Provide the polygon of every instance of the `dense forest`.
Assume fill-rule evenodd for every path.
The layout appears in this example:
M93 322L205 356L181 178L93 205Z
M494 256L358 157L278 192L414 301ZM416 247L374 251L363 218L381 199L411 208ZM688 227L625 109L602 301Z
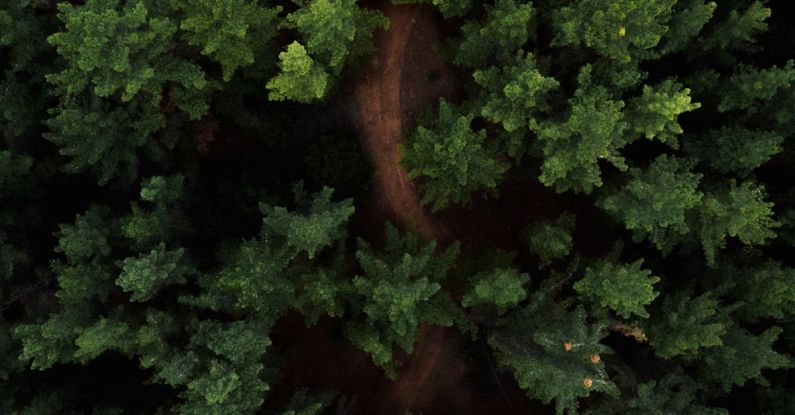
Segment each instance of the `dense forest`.
M795 25L784 0L0 0L0 414L318 415L323 414L795 414L795 72Z

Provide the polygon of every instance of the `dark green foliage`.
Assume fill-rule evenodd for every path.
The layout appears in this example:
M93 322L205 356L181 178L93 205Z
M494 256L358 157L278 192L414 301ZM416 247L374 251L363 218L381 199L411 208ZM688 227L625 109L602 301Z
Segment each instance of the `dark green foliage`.
M264 204L259 205L263 215L263 228L265 233L269 235L277 235L285 238L288 245L297 251L305 251L311 260L319 250L345 237L345 225L354 211L351 198L341 202L332 202L331 198L333 192L332 188L324 187L322 191L310 198L299 185L294 190L297 204L299 208L297 214L289 212L284 207L275 207Z
M738 126L725 126L719 129L709 131L700 141L691 141L687 147L687 151L697 159L705 161L711 168L721 173L735 173L741 177L747 177L757 168L761 166L777 153L781 152L784 139L779 133L763 130L753 130Z
M565 410L573 411L578 408L578 398L587 396L594 392L604 392L615 394L617 390L614 384L608 379L603 362L597 357L609 350L600 341L605 335L606 324L602 322L590 323L586 321L586 314L583 308L568 309L565 304L556 304L545 288L532 295L528 306L505 318L499 330L489 337L489 343L495 350L497 362L512 369L519 385L531 397L548 403L554 400L557 414L562 414Z
M595 0L578 0L569 6L561 7L556 14L554 22L557 29L557 37L553 43L563 45L577 45L582 44L593 49L601 55L622 62L628 62L633 58L658 45L667 28L666 24L670 18L672 7L677 0L618 0L610 2Z
M172 0L173 7L185 14L178 27L183 31L188 44L201 48L201 53L210 57L221 65L223 72L223 79L228 82L238 69L252 65L255 61L256 50L271 41L276 35L276 19L281 7L269 8L263 7L255 1L247 0L225 0L220 2L208 0Z
M712 264L718 250L725 246L727 237L735 237L745 245L762 245L768 239L776 236L774 229L780 225L773 217L773 204L764 200L764 188L750 182L745 182L738 186L732 183L728 189L721 189L714 193L708 193L698 211L698 217L699 226L696 230L708 263Z
M726 332L728 324L725 310L720 309L720 304L709 293L696 296L686 292L680 292L665 298L658 310L654 310L653 316L648 327L649 342L659 357L668 358L679 355L691 355L701 349L723 345L721 338Z
M549 265L554 261L561 259L567 256L570 252L573 246L573 238L572 233L576 223L576 216L565 213L552 221L539 222L528 228L526 235L529 245L530 250L539 257L540 266L545 267Z
M359 239L356 257L362 270L352 281L355 293L361 298L359 308L363 313L363 321L351 325L349 335L356 346L370 354L374 362L385 369L388 376L394 376L393 357L396 345L408 353L412 351L420 322L451 326L455 315L454 305L446 293L440 292L441 284L458 253L458 245L452 245L439 255L434 255L435 242L423 246L417 237L411 234L401 237L396 228L387 223L386 232L386 242L382 252L374 252L367 242Z
M517 55L517 65L503 67L502 70L494 67L484 71L475 71L473 75L474 79L486 92L481 109L481 115L488 120L495 123L501 124L506 131L510 132L528 127L528 121L537 107L542 110L546 108L544 100L546 94L560 85L552 78L543 76L537 68L532 54L528 54L526 58Z
M0 414L320 415L391 411L504 413L544 405L560 414L783 414L795 411L792 389L795 342L795 162L795 32L784 0L392 0L396 5L350 0L0 0ZM388 217L405 231L387 225L383 241L380 228ZM456 391L435 401L425 392ZM518 385L533 403L509 391ZM416 183L402 183L403 168Z
M630 318L632 314L646 318L650 315L644 307L653 301L659 293L653 290L653 285L660 281L659 277L652 275L650 270L642 269L642 259L629 264L614 264L607 262L602 262L586 268L584 277L574 284L574 289L583 297L614 311L623 318Z
M436 211L454 203L468 203L471 193L480 189L493 191L496 187L499 179L509 166L496 158L495 150L486 142L486 134L485 130L473 131L471 127L473 115L461 115L456 108L441 99L438 116L431 129L420 125L402 148L404 155L404 162L410 177L421 179L423 193L422 204L432 203L432 209Z
M472 277L471 288L464 295L461 302L463 307L484 306L496 306L497 312L501 315L507 310L516 306L517 304L525 299L527 295L524 286L530 282L529 274L519 273L516 269L508 268L500 268L490 272L485 272L479 273Z
M486 68L496 63L507 64L514 60L517 53L531 36L531 22L534 15L532 3L520 4L514 0L498 0L493 6L487 5L488 13L482 22L474 21L469 21L462 26L462 40L457 44L453 62L457 65L476 68Z
M630 179L623 187L611 189L604 198L599 201L599 206L625 225L623 226L632 231L636 240L648 239L660 249L666 251L670 249L669 242L691 231L687 221L687 213L702 202L704 194L697 189L702 175L690 172L691 165L687 161L662 154L645 169L632 168L628 171Z
M793 365L792 358L781 354L772 349L772 344L778 337L783 329L775 326L756 336L745 330L735 327L731 328L722 339L723 346L705 350L704 363L704 377L719 384L727 392L731 390L734 385L741 386L748 380L753 379L758 383L765 385L769 384L761 374L762 369L772 369L787 368Z
M591 74L592 70L591 66L584 66L578 77L578 87L573 97L569 99L569 109L560 119L541 122L530 121L531 128L538 136L544 159L539 179L545 185L552 186L559 192L571 190L578 192L590 193L594 187L602 187L601 173L597 162L602 158L622 170L627 170L625 160L618 152L628 141L623 137L627 126L622 111L625 102L611 100L607 88L593 84Z

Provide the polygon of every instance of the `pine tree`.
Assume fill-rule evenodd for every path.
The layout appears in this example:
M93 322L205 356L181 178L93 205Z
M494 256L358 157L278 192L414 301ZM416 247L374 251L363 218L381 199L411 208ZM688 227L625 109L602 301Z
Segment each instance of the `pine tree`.
M570 213L565 213L551 221L545 221L539 222L531 226L527 229L526 236L531 252L538 256L541 267L547 267L555 261L566 257L572 250L574 243L572 233L575 227L576 221L576 217Z
M625 160L617 151L627 143L624 134L627 127L622 110L624 102L612 100L607 89L592 82L592 67L587 65L582 68L578 77L578 87L573 96L569 101L569 111L560 119L537 122L531 120L530 127L538 136L544 159L541 169L540 181L547 186L553 186L557 192L572 191L590 193L594 187L602 187L602 181L598 161L603 158L621 170L626 170Z
M728 189L721 189L715 192L707 194L698 210L698 226L696 230L709 265L714 264L717 251L725 247L727 237L735 237L745 245L762 245L768 239L777 236L773 229L780 225L773 217L773 204L764 200L764 188L752 182L744 182L738 186L732 182Z
M586 268L584 277L574 284L574 288L580 296L590 300L602 307L610 308L623 318L630 318L633 314L647 319L650 315L644 306L650 304L660 293L655 291L653 285L661 280L658 276L654 276L650 270L642 269L643 260L638 260L629 264L615 264L605 261L595 264Z
M472 131L471 126L474 114L463 115L454 107L441 98L438 117L430 128L420 125L402 148L404 156L403 164L407 167L409 176L414 179L419 179L423 193L422 204L432 203L432 210L438 210L457 203L468 203L473 192L481 189L494 191L500 178L508 168L507 164L498 159L493 148L487 143L485 130Z
M516 60L517 55L527 41L533 37L532 28L532 22L535 12L532 3L519 4L514 0L497 0L493 6L486 4L487 13L482 21L467 21L461 28L462 38L455 46L453 62L459 66L484 69L495 64L508 64ZM493 68L496 72L499 68Z
M207 0L172 0L172 6L183 14L179 27L183 32L188 44L202 48L200 53L210 57L221 65L223 72L223 79L228 82L238 69L252 65L255 60L256 49L270 42L277 34L277 15L282 10L279 6L272 8L264 7L251 0L225 0L220 2Z
M497 314L504 314L507 310L516 306L528 296L524 286L530 282L530 276L513 268L499 268L489 272L482 272L475 275L471 278L469 290L463 296L461 301L462 307L487 306L496 307Z
M760 130L753 130L737 125L729 125L708 132L700 139L687 142L686 150L693 157L705 163L718 172L724 174L734 173L741 177L748 177L757 168L761 166L783 150L784 137L776 131Z
M619 62L628 62L638 55L657 46L668 29L666 25L671 17L672 9L677 0L619 0L608 2L593 0L577 0L573 4L556 9L553 22L558 34L552 44L574 46L582 44L593 49L601 55Z
M354 344L371 355L374 362L385 369L387 376L395 376L393 355L396 345L406 352L411 354L420 322L449 326L453 324L455 305L445 293L440 292L442 282L458 253L458 244L450 246L438 256L434 255L435 243L423 246L415 235L400 236L396 228L387 222L386 229L386 242L382 252L374 252L368 243L359 238L356 256L362 272L353 278L354 291L358 297L356 309L361 309L363 314L349 326L348 334Z
M579 398L588 396L593 392L618 393L616 387L608 378L600 356L610 350L599 341L605 336L606 323L600 322L593 324L586 322L586 314L581 306L570 310L565 303L555 303L545 288L533 294L527 307L506 316L497 330L489 336L489 343L494 349L497 362L512 369L519 386L532 398L548 403L554 400L556 412L561 415L566 411L577 411Z
M597 202L599 206L623 224L625 228L632 231L636 240L648 239L663 252L669 251L672 244L680 239L691 230L687 220L689 212L700 205L704 196L698 189L702 175L690 172L691 164L682 159L662 155L656 158L646 169L634 168L629 169L629 181L622 187L609 189L604 197Z
M480 109L480 114L489 121L501 124L506 131L511 132L527 128L530 117L538 110L544 110L547 106L544 101L548 92L560 86L554 78L546 77L537 69L534 56L528 53L526 58L521 55L517 55L517 64L500 68L494 67L484 70L475 71L473 77L476 83L480 85L484 92L483 103Z
M674 148L678 147L677 136L683 133L683 128L677 123L677 118L680 114L700 108L702 104L696 103L691 103L690 90L671 80L667 80L655 86L644 85L642 96L630 100L627 107L627 120L634 132L640 134L648 139L655 139Z
M774 351L772 345L781 333L782 328L774 326L755 336L747 331L738 327L733 327L729 329L722 339L723 346L709 349L704 352L704 366L702 372L704 377L717 383L728 393L734 385L741 386L748 380L753 379L759 384L769 385L760 372L764 369L774 369L789 368L793 366L793 361L791 357Z
M708 293L695 296L688 292L679 292L664 297L661 305L653 310L647 329L650 344L654 349L657 355L664 358L669 358L680 355L691 356L703 349L723 345L722 337L727 331L730 325L727 314L730 310L720 308L720 303Z

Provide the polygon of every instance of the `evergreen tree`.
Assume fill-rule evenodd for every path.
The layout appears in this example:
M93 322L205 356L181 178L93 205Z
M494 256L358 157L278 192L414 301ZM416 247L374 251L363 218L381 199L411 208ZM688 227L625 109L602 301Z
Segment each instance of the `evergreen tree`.
M438 116L430 129L420 125L402 148L404 155L404 163L411 178L419 179L423 192L422 204L431 203L434 211L447 207L452 203L468 203L471 193L481 189L493 191L497 186L499 179L508 168L506 163L498 159L494 149L486 141L486 134L484 130L473 131L471 125L474 115L461 115L454 107L441 98Z
M423 246L415 235L400 236L396 228L388 223L386 227L386 242L382 252L374 252L368 243L359 238L356 257L363 272L352 279L354 291L359 298L357 307L363 314L359 320L350 325L348 334L355 345L370 354L374 362L385 369L387 376L395 377L393 356L396 345L408 353L412 351L420 322L450 326L455 316L455 305L446 293L440 292L441 284L458 253L458 244L452 245L438 256L434 255L435 243Z
M601 173L598 164L599 159L606 160L621 170L626 170L625 160L617 151L627 143L624 133L627 127L622 110L624 102L611 100L608 89L592 83L592 66L583 66L578 77L578 88L569 102L569 111L560 119L537 122L531 119L530 127L538 136L544 159L541 169L540 181L547 186L553 186L559 192L571 190L578 192L590 193L594 187L602 186Z
M653 289L653 285L660 281L659 277L652 275L650 270L641 268L643 261L639 260L629 264L614 264L605 261L586 268L584 277L574 284L574 289L582 296L598 304L602 307L606 307L614 311L623 318L630 318L632 314L646 318L650 316L644 306L649 304L660 294Z
M461 27L462 37L459 43L455 45L454 63L459 66L485 69L494 64L508 64L514 61L518 53L527 41L533 37L532 28L532 22L535 12L532 3L522 4L513 0L497 0L493 6L486 4L487 13L482 21L468 21ZM529 72L533 69L528 57ZM491 70L497 71L498 67Z
M547 107L543 99L547 93L560 85L554 78L546 77L536 68L535 58L531 53L524 58L518 55L516 65L499 68L493 67L486 70L475 71L473 75L475 82L481 86L485 93L480 111L481 115L488 120L495 123L501 124L506 131L511 132L528 127L529 119L538 106L541 111Z

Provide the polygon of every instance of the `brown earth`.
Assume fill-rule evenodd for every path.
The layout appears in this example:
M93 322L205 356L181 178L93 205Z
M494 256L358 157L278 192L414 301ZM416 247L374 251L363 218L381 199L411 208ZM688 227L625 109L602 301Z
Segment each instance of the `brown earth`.
M373 161L375 172L374 183L376 203L380 211L403 227L418 233L427 240L436 240L443 244L452 240L451 232L442 221L430 215L421 205L415 185L400 164L401 157L400 146L409 128L413 127L421 112L443 97L454 100L458 94L456 75L441 49L442 40L441 21L432 8L421 5L396 6L386 2L381 9L390 21L390 29L375 36L376 53L370 59L354 89L355 117L363 139L362 145ZM407 356L396 381L384 380L373 397L366 414L402 415L409 411L431 414L534 413L513 380L508 381L508 391L503 390L502 380L496 379L501 391L483 394L483 386L472 380L475 370L484 373L482 353L462 350L473 343L451 328L422 325L412 354ZM470 210L469 225L500 222L478 217L483 211ZM490 368L485 368L486 377L493 383L492 377L497 378ZM487 212L492 218L500 213L492 209Z

